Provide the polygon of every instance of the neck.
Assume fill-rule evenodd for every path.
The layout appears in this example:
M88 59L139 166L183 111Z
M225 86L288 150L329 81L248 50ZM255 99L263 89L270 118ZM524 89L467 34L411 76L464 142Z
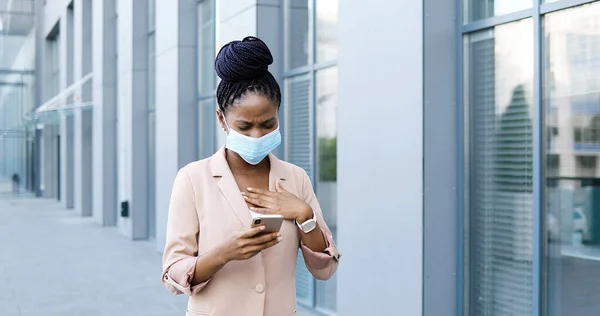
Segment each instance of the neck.
M226 160L232 172L255 173L261 173L265 171L269 172L270 168L270 162L268 157L265 157L261 162L256 165L252 165L248 163L236 153L228 149L225 149Z

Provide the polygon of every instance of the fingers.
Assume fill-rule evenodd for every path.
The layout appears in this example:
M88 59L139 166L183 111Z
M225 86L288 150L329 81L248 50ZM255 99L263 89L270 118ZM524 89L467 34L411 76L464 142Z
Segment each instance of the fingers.
M276 193L274 192L264 190L256 188L249 187L248 189L247 187L248 192L250 192L261 195L272 197L276 197Z
M274 240L276 240L280 239L282 235L281 234L280 232L275 232L273 233L265 234L260 236L256 236L251 239L250 242L251 245L259 245L271 242Z
M265 208L274 208L275 204L273 200L271 198L252 193L242 193L243 197L245 200L247 202L254 205Z
M267 228L263 225L253 228L251 228L243 232L241 235L242 238L251 238L257 235L266 229Z
M254 212L265 214L278 214L278 212L274 210L269 208L257 207L250 207L250 210Z

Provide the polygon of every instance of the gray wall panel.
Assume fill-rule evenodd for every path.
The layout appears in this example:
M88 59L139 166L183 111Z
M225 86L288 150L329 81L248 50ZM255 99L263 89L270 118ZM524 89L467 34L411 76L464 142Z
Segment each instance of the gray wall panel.
M339 1L339 48L338 175L338 242L343 256L338 273L338 315L422 315L423 261L423 66L422 1Z
M431 0L424 0L424 152L424 312L424 316L454 316L457 312L457 228L458 221L457 198L457 109L457 81L456 5L455 1Z

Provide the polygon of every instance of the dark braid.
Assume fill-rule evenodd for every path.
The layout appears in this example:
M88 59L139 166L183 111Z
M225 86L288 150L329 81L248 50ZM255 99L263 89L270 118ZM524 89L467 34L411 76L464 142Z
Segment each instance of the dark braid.
M268 70L268 66L273 63L273 57L269 49L265 43L258 38L250 36L245 38L241 41L232 41L221 48L215 60L215 69L216 73L221 79L216 92L217 101L220 110L224 113L227 107L236 103L249 92L261 94L269 99L279 107L281 102L281 93L279 85L273 76Z

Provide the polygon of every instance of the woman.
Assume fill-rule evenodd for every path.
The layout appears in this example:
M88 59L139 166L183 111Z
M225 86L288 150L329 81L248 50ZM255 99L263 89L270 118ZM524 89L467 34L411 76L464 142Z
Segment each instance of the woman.
M236 316L273 316L292 315L296 314L295 287L295 272L298 247L302 252L308 269L317 279L328 280L336 270L340 256L322 214L308 176L303 169L280 160L270 152L281 144L278 114L281 98L280 87L268 69L273 58L266 44L256 37L247 37L240 41L230 42L219 51L215 64L216 73L222 80L217 87L217 117L227 137L227 144L211 157L188 165L180 170L175 180L170 203L163 263L163 283L173 294L189 294L187 315ZM251 228L251 213L282 214L285 219L278 233L261 233L264 227Z

